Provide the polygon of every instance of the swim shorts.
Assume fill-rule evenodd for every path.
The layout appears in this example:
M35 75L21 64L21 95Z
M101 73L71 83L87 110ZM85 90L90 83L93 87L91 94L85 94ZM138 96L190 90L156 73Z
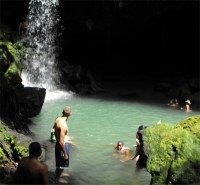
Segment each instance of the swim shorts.
M65 149L68 156L68 160L65 160L63 150L62 152L61 147L59 143L60 142L56 142L55 147L55 154L56 164L56 168L63 169L67 169L69 166L69 153L70 149L69 148L69 144L67 143L65 143Z

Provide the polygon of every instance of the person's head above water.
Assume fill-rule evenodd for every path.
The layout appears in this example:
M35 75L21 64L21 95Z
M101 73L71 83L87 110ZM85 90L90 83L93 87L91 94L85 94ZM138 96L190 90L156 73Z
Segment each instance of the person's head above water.
M117 150L121 150L124 145L124 142L122 141L118 141L117 144L116 150L117 148Z
M62 111L63 115L68 116L70 116L72 113L71 107L67 106L66 105L63 109L63 113Z
M143 134L144 129L148 128L146 127L148 126L140 125L138 128L137 133L139 133Z
M138 131L142 130L147 127L142 124L138 127Z

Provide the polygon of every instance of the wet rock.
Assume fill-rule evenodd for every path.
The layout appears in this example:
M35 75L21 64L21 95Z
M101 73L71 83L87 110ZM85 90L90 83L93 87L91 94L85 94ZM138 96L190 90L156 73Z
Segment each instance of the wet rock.
M69 173L65 172L63 172L61 176L56 180L56 184L68 184L69 183L69 179L70 177Z
M45 98L46 93L46 89L42 88L32 87L27 87L23 88L20 88L15 90L18 101L19 102L20 110L19 110L21 114L26 116L29 117L33 117L39 114L42 108Z

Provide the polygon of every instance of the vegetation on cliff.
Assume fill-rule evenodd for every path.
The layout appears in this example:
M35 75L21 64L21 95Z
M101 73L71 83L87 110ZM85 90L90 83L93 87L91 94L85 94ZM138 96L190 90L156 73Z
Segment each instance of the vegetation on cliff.
M22 87L22 81L21 77L22 67L22 62L24 54L24 48L25 48L23 43L13 32L5 31L1 30L0 33L0 101L1 99L0 108L0 116L4 118L8 118L10 120L16 120L19 114L19 103L16 96L15 89L21 87Z
M28 146L31 141L31 138L19 133L19 131L22 133L30 133L30 132L26 124L24 124L28 122L27 119L20 114L20 106L16 92L16 88L17 89L23 88L21 76L22 69L23 67L22 63L25 49L24 44L19 38L17 34L7 29L3 30L4 26L1 26L0 35L0 173L3 174L2 169L16 167L16 164L22 156L26 156L28 153Z
M200 182L200 134L200 116L194 116L175 124L176 125L167 123L157 124L149 127L145 130L144 139L146 145L145 150L148 157L147 166L147 171L151 172L152 178L151 184L170 184L168 183L177 184L188 184Z
M18 39L13 35L9 33L3 32L1 30L0 35L0 70L1 78L4 76L8 83L12 84L21 83L22 61L24 53L24 48L23 42Z
M28 147L31 141L31 140L29 137L25 136L22 134L20 134L13 130L8 127L8 123L5 123L1 118L0 120L0 167L11 166L15 166L15 163L19 161L19 159L23 156L27 156L28 154Z

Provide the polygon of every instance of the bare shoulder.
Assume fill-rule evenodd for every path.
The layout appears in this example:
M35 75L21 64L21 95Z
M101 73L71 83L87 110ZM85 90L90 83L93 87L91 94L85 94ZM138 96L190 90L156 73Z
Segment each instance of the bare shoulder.
M55 121L55 124L60 122L61 118L62 117L57 117Z
M48 171L48 166L47 165L43 163L38 161L38 166L40 170L44 172L44 171Z
M68 127L65 120L61 119L60 122L60 127L65 128L67 129Z
M55 122L55 126L58 127L60 127L63 123L62 124L62 119L63 118L60 117L56 118Z
M21 160L19 162L19 166L23 166L27 164L25 163L28 163L28 158L26 157L25 157L21 158Z
M45 164L43 164L43 169L46 171L48 171L48 166Z
M59 124L60 125L61 124L66 125L66 121L63 119L61 118L63 117L58 117L57 119L56 117L55 124Z
M20 161L21 162L27 161L29 159L26 157L22 157Z

